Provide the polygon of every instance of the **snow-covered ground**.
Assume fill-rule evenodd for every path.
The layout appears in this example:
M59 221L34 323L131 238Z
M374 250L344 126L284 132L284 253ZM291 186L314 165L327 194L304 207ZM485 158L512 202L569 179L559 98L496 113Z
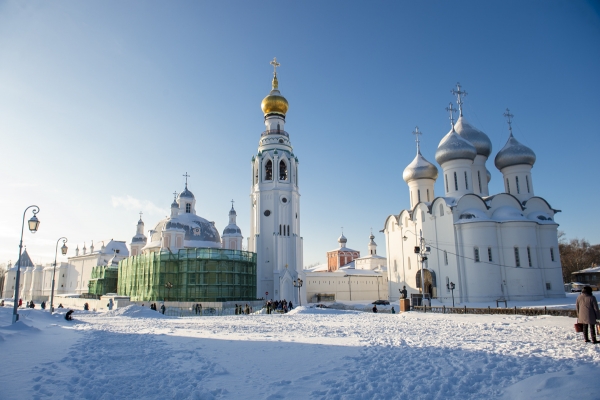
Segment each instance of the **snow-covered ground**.
M65 321L62 313L51 316L40 310L22 310L20 323L11 326L11 308L0 308L0 399L54 398L79 399L465 399L501 398L510 399L600 399L600 345L585 344L573 330L574 319L548 316L452 315L412 313L390 314L299 307L287 314L185 318L165 317L147 308L131 306L114 311L101 313L77 311L72 322Z

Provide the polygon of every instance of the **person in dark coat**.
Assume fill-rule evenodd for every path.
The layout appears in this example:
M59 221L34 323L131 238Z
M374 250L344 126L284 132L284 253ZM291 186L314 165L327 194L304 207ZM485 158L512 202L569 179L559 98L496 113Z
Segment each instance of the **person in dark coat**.
M72 319L72 316L71 316L74 311L72 310L68 310L66 314L65 315L65 319L69 321L73 320Z
M161 310L161 312L164 316L166 308L164 304L162 304L160 308Z
M30 303L30 308L34 309L35 307L35 305L33 299Z
M373 313L377 313L378 311L377 307L376 306L375 304L372 309Z
M89 311L89 304L86 302L84 305L84 310Z
M583 327L584 338L585 342L590 342L588 334L588 327L591 333L591 343L599 343L596 339L595 325L598 318L600 318L600 311L598 307L597 299L593 296L591 286L585 286L582 290L581 294L578 297L576 302L577 320Z

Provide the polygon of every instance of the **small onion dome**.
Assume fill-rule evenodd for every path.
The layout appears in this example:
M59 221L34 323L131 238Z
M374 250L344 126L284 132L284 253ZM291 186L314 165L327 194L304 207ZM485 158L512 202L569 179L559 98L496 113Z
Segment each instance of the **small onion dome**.
M492 145L491 141L487 135L483 132L477 129L467 122L463 116L460 116L457 121L455 125L455 130L458 135L472 143L475 147L478 155L481 155L487 158L491 154L492 150Z
M178 197L181 198L185 197L186 198L194 198L194 196L192 192L188 190L187 185L186 186L183 192L180 193Z
M232 205L231 211L230 209L229 215L236 215L237 217L237 214L234 208L233 207Z
M171 208L179 208L179 205L176 200L174 200L171 205Z
M429 179L436 180L438 176L438 171L437 167L428 161L423 157L419 151L414 159L405 169L403 173L403 179L408 183L411 181L419 179Z
M533 166L536 160L536 156L533 150L517 141L511 133L507 142L503 148L498 152L495 158L495 166L500 170L506 167L525 164Z
M463 159L474 160L477 154L475 146L468 141L457 134L453 128L440 142L436 151L435 157L438 164L443 165L445 162L458 159Z
M262 110L265 115L273 113L285 115L287 113L289 106L288 101L280 93L278 89L278 82L276 74L273 79L272 85L272 89L268 96L263 99L261 105Z
M343 242L343 244L347 243L347 239L343 234L343 232L340 237L338 239L338 243L342 244Z

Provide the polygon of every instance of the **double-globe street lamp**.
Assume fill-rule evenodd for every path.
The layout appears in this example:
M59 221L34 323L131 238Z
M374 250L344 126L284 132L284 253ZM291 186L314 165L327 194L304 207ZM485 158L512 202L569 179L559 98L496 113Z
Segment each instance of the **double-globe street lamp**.
M19 296L20 274L20 262L22 253L23 241L23 236L25 220L26 212L32 207L33 217L28 220L28 226L29 230L33 233L37 232L40 222L36 215L39 211L39 207L35 205L31 205L24 210L23 217L22 228L19 247L19 255L17 263L14 297L13 313L12 324L16 323L19 319L18 309L19 305Z
M54 293L55 283L55 275L57 263L57 257L58 245L61 239L62 241L63 239L63 245L61 248L61 252L63 256L67 254L68 248L65 243L69 240L65 237L62 237L57 240L55 251L55 258L53 266L53 270L51 290L50 309L50 314L52 314L54 309L53 304Z
M453 309L455 305L453 292L455 288L455 284L453 282L449 282L447 285L447 289L450 290L451 290L452 295L452 299Z
M293 286L298 288L298 292L299 294L298 298L299 302L299 306L301 306L301 288L303 284L303 280L299 278L298 279L293 281Z

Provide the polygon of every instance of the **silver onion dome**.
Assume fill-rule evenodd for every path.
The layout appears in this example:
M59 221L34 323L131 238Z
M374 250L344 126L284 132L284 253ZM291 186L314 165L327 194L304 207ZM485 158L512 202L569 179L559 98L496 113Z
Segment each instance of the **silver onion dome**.
M517 141L511 133L507 142L503 148L498 152L495 158L495 166L500 170L506 167L525 164L533 166L536 160L536 156L533 150Z
M342 244L343 243L347 243L347 239L343 234L343 232L340 237L338 239L338 243Z
M472 143L475 147L478 155L481 155L487 158L491 154L492 150L492 145L491 141L487 135L483 132L474 127L466 121L466 119L461 115L458 119L454 127L457 134L461 137L467 140Z
M408 183L411 181L419 179L429 179L436 180L438 176L438 171L437 167L428 161L423 157L419 151L414 159L405 169L403 173L403 179Z
M194 198L194 196L192 192L188 190L187 185L186 186L183 192L180 193L178 197L180 198L184 197L189 198Z
M443 165L445 162L457 159L463 159L474 160L477 154L477 151L474 145L457 134L453 128L440 142L436 151L435 158L439 165Z

